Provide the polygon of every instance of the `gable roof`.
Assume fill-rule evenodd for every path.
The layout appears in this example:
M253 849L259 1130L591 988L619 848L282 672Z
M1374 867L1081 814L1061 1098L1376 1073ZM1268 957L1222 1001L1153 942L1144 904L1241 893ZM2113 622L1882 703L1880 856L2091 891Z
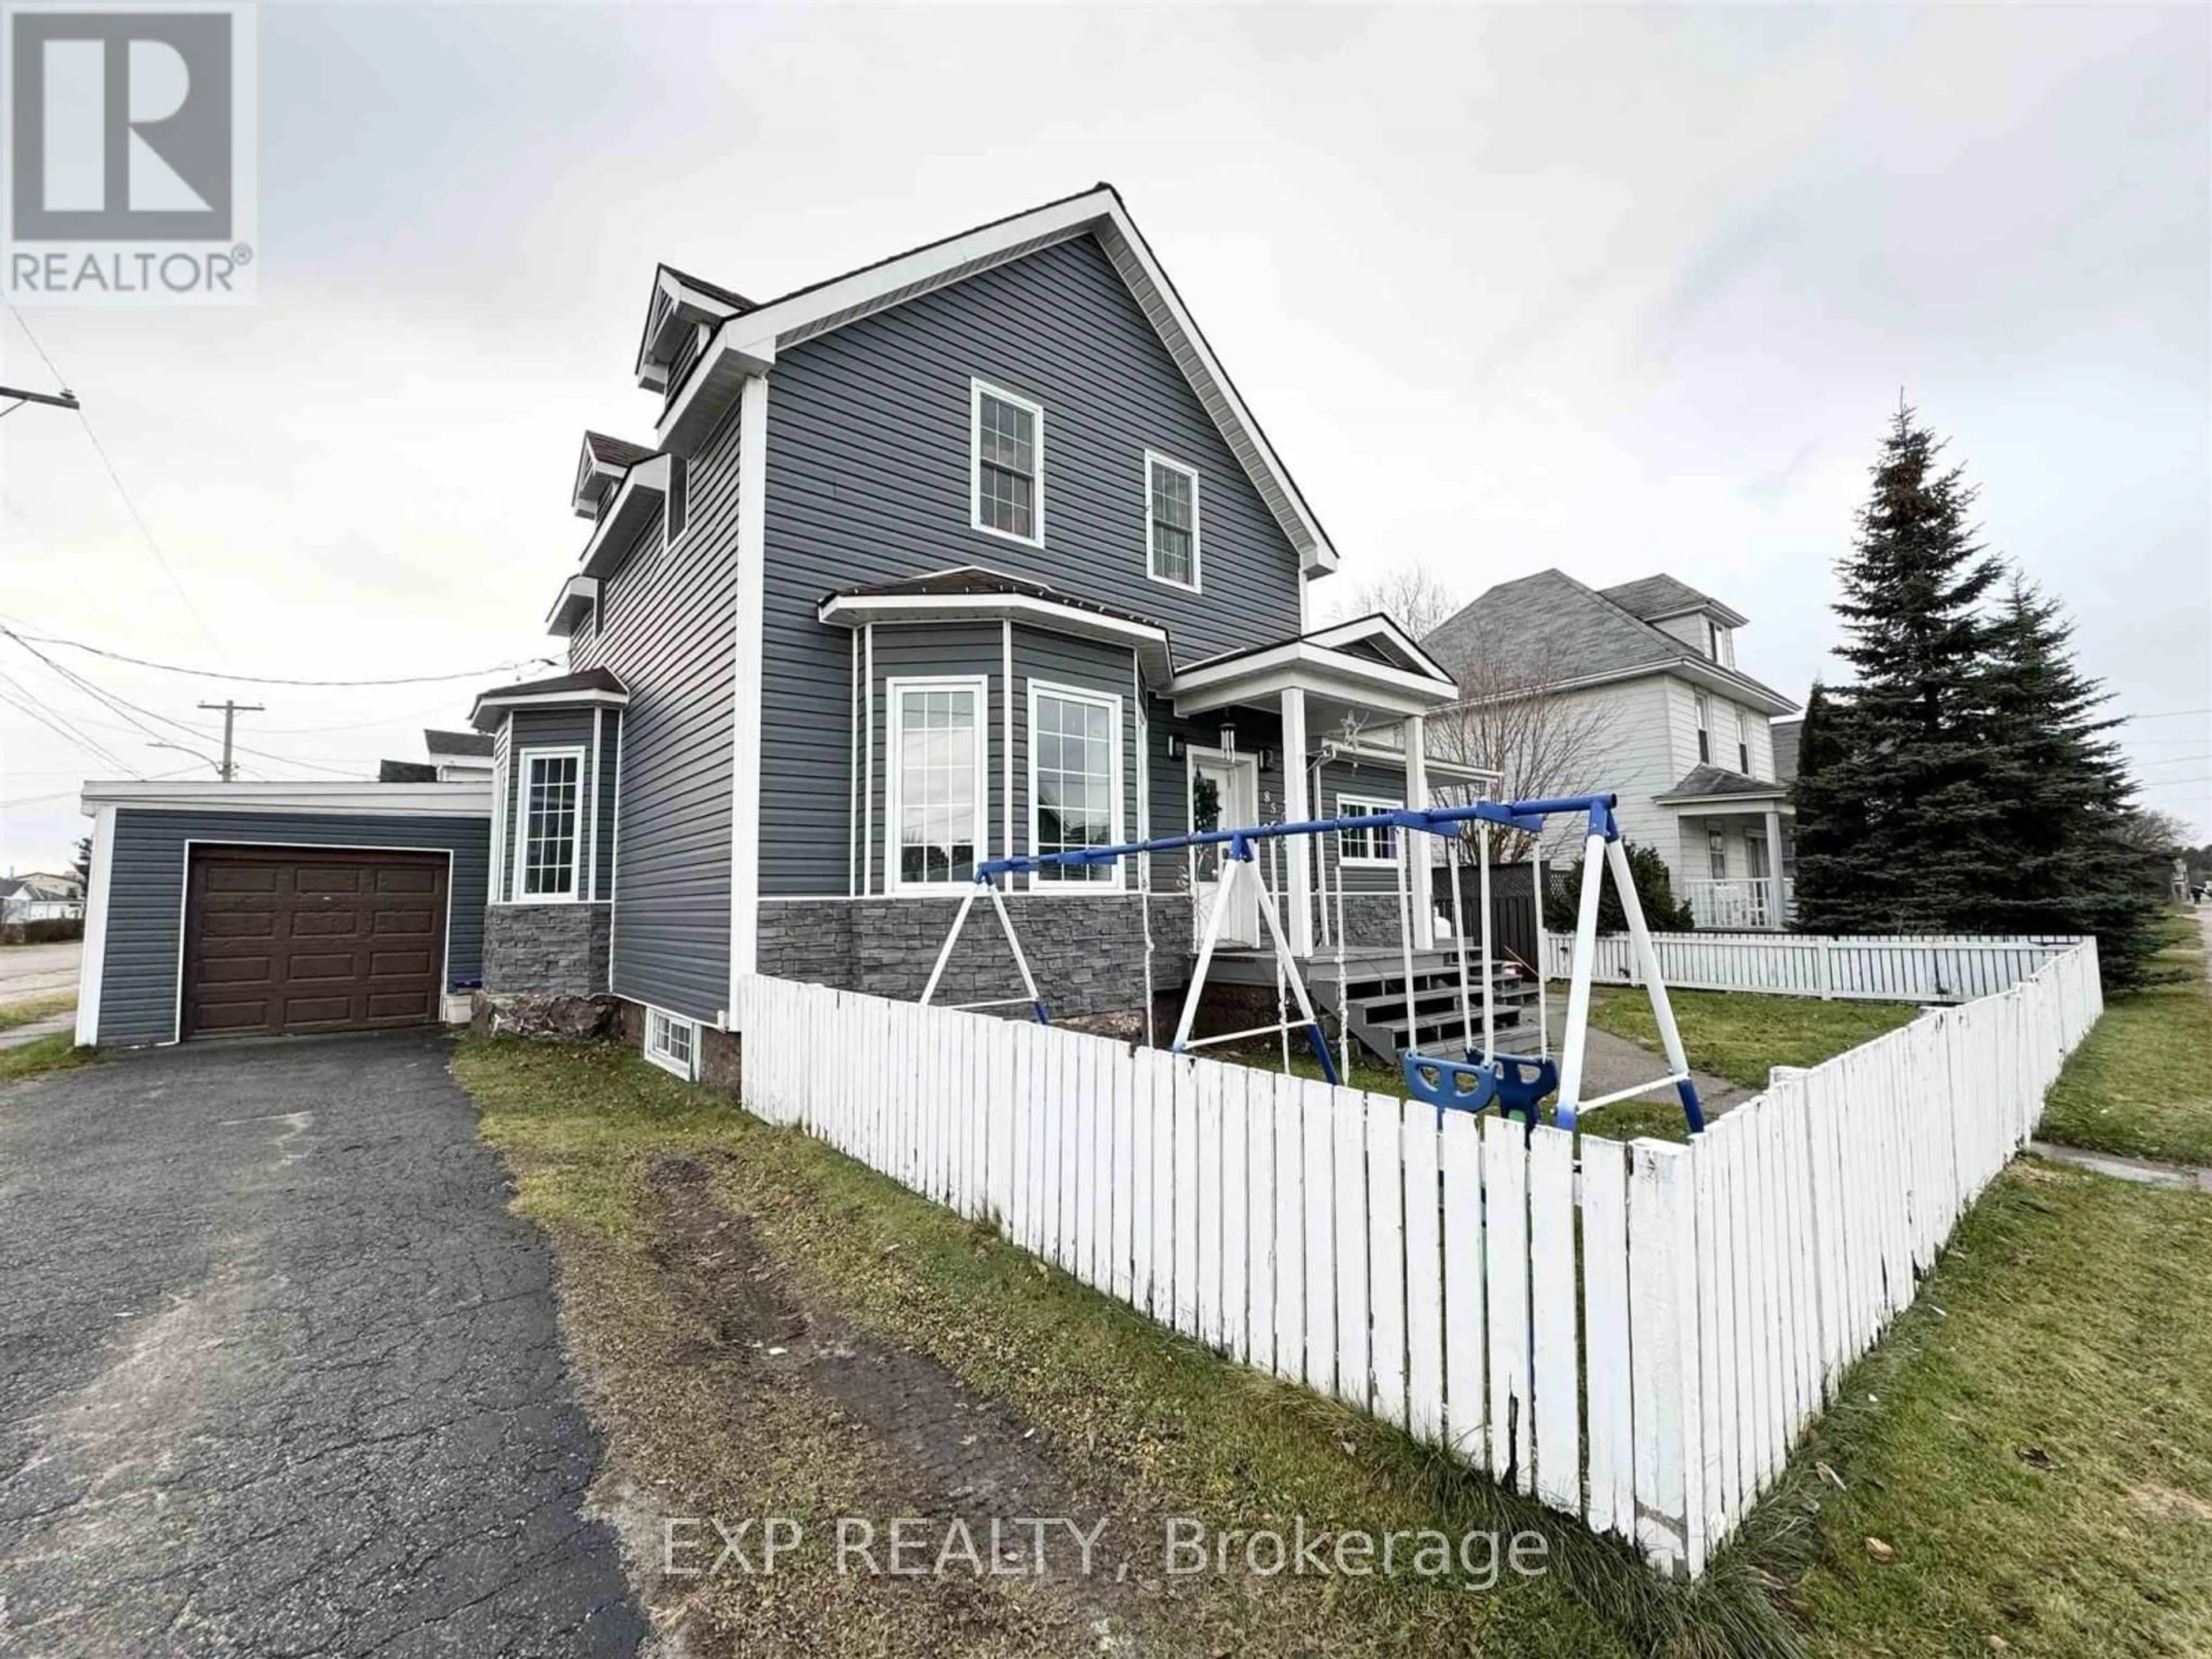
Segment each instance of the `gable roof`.
M1089 234L1097 238L1301 559L1306 574L1321 574L1337 568L1337 553L1110 184L1087 191L975 228L732 313L718 322L714 338L666 400L656 436L662 449L689 456L705 441L734 404L744 376L770 370L780 351L1046 247Z
M1604 682L1669 668L1774 714L1795 708L1787 698L1740 672L1714 662L1689 645L1634 615L1613 599L1554 568L1496 585L1431 632L1422 643L1434 658L1462 674L1479 658L1509 641L1516 658L1541 665L1541 685L1557 688Z
M1653 622L1702 611L1710 611L1727 626L1744 626L1747 619L1729 607L1668 574L1661 574L1598 590L1607 599L1642 621Z

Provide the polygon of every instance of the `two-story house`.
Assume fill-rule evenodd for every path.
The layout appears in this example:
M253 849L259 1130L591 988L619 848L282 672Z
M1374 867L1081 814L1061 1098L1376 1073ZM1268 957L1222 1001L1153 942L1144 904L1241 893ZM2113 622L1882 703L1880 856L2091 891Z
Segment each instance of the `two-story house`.
M1386 617L1308 629L1307 584L1336 567L1337 552L1112 188L1104 185L763 302L663 266L650 291L634 370L656 408L650 442L585 434L572 499L590 529L548 618L568 643L570 672L484 695L473 719L495 741L495 800L483 979L491 991L608 991L642 1009L647 1052L683 1070L728 1025L734 978L754 971L915 997L980 860L1431 799L1466 769L1427 763L1421 721L1455 695L1451 676ZM1048 1002L1073 1012L1136 1006L1149 961L1158 991L1187 983L1194 932L1214 901L1220 854L1214 849L1022 875L1010 884L1017 925ZM1395 941L1397 883L1412 884L1424 944L1432 933L1427 860L1396 862L1380 836L1350 846L1267 848L1294 948L1310 953L1333 925L1334 888L1357 895L1346 930ZM968 930L945 1000L1005 998L1018 984L994 929ZM1255 911L1224 917L1231 947L1263 944Z
M1423 641L1437 660L1464 676L1480 653L1510 653L1515 673L1472 677L1478 683L1512 685L1510 695L1546 698L1583 749L1574 777L1555 780L1558 787L1614 790L1624 835L1659 852L1698 927L1768 929L1784 927L1791 911L1790 814L1786 780L1777 777L1771 722L1796 706L1736 667L1736 632L1747 620L1726 605L1664 574L1596 590L1553 568L1491 587Z

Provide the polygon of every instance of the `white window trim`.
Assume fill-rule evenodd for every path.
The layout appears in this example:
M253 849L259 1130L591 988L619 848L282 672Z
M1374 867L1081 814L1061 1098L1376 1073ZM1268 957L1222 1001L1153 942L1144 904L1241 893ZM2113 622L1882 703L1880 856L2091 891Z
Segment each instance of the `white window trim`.
M1164 453L1149 449L1144 450L1143 488L1148 579L1157 583L1194 593L1202 592L1202 491L1200 471ZM1151 473L1155 465L1185 475L1190 480L1192 496L1191 551L1192 579L1187 583L1160 574L1157 565L1157 550L1154 539L1153 494L1151 488Z
M1697 738L1697 763L1711 765L1711 712L1710 697L1704 691L1692 690L1693 726Z
M1046 411L1041 404L983 380L971 377L970 489L970 528L1022 545L1042 548L1045 542L1046 441ZM1024 537L986 523L981 510L981 481L982 461L981 452L981 404L986 395L1030 411L1034 421L1033 537Z
M1339 791L1336 799L1336 817L1346 817L1385 811L1396 811L1403 809L1403 800ZM1352 866L1394 867L1401 861L1396 853L1378 855L1343 852L1343 832L1339 832L1340 862ZM1365 834L1371 839L1370 830Z
M647 1004L642 1046L643 1056L647 1061L689 1082L697 1082L702 1030L701 1023ZM670 1028L683 1026L689 1033L689 1060L679 1060L663 1045L656 1045L656 1021Z
M885 771L884 890L888 896L942 896L968 892L975 885L971 881L908 882L900 876L901 768L894 738L898 730L901 698L905 692L965 689L975 697L975 842L978 862L990 857L988 792L990 725L988 675L891 678L885 680L884 732Z
M504 902L520 904L561 903L579 902L584 867L586 773L588 766L587 750L581 744L526 746L515 750L514 802L508 828L513 847L512 872L514 891ZM576 823L569 889L563 892L524 893L527 878L527 850L526 817L529 801L531 769L533 760L572 757L576 761Z
M1124 841L1124 702L1119 695L1088 688L1031 679L1027 682L1028 755L1026 773L1028 846L1033 854L1039 850L1038 745L1036 739L1039 700L1043 696L1106 708L1110 718L1109 768L1112 808L1108 845L1117 845ZM1106 880L1051 878L1040 880L1041 872L1032 873L1026 891L1041 894L1094 895L1123 891L1125 860L1116 860L1105 866L1109 872Z

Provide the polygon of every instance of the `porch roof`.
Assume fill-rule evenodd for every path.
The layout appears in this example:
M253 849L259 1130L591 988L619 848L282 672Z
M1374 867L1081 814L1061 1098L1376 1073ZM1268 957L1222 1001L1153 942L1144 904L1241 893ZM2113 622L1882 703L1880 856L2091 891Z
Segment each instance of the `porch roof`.
M1751 807L1778 802L1787 809L1788 786L1784 783L1758 780L1710 764L1699 764L1672 788L1653 798L1662 804Z
M1264 704L1294 687L1354 707L1401 715L1428 714L1452 703L1458 693L1455 683L1415 647L1413 660L1390 660L1372 647L1387 635L1377 630L1350 635L1347 623L1219 656L1190 665L1176 675L1167 688L1179 714L1196 714L1237 704Z

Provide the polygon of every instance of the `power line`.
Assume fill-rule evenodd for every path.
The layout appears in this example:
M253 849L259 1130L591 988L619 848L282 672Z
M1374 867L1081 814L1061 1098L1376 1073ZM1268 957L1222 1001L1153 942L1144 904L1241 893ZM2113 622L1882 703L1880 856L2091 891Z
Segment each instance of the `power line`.
M0 800L0 810L12 809L54 800L76 798L82 793L78 787L42 795ZM143 781L166 781L181 777L201 769L196 766L171 772L152 775Z
M123 506L186 611L208 641L220 650L221 645L180 579L131 493L113 460L92 423L88 414L72 399L72 404L88 442L106 472ZM8 308L57 383L65 388L68 382L20 311L10 303Z
M2212 708L2199 708L2175 711L2165 711L2151 714L2132 714L2119 716L2116 723L2212 714Z
M0 675L0 702L18 710L100 762L119 772L136 774L137 770L87 736L70 726L62 717L50 710L5 677Z
M246 675L184 666L142 659L64 637L40 634L23 634L2 627L0 630L24 643L33 641L70 648L136 666L193 677L234 683L325 689L374 689L419 684L442 684L483 678L523 667L552 665L553 659L514 659L486 667L453 673L368 679L316 679Z
M163 746L180 747L135 716L141 715L191 736L204 739L214 737L215 733L137 704L108 691L40 652L24 636L0 624L0 635L12 640L65 681L119 714L132 727ZM346 778L361 777L363 769L358 766L337 767L237 745L240 751L284 764ZM206 763L221 769L217 763L210 760Z

